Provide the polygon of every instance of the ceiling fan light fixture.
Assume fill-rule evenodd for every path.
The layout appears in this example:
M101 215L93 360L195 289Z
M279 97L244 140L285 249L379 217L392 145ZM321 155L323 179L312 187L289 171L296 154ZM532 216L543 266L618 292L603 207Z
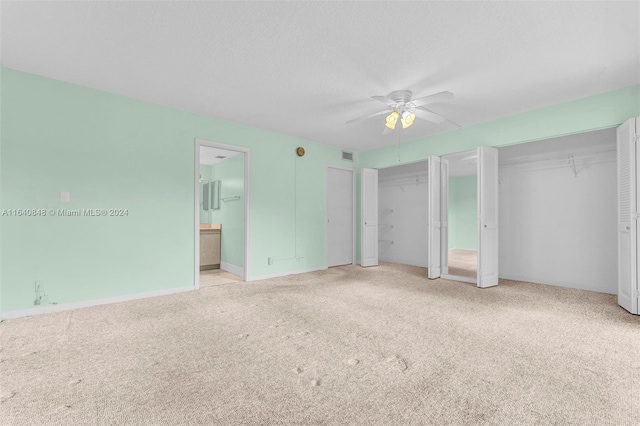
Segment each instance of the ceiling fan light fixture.
M415 119L415 115L414 113L409 111L404 111L401 118L401 122L404 130L405 129L409 127L413 124L413 123Z
M386 121L385 126L390 129L394 130L397 123L398 118L399 114L397 111L393 111L393 112L389 114L386 118Z

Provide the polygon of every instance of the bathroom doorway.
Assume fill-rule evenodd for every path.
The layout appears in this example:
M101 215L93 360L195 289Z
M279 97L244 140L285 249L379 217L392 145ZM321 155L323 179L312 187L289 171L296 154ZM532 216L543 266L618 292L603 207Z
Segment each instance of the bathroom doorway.
M249 192L248 177L249 151L245 148L196 139L195 230L195 288L248 280L248 246L249 224L248 218Z

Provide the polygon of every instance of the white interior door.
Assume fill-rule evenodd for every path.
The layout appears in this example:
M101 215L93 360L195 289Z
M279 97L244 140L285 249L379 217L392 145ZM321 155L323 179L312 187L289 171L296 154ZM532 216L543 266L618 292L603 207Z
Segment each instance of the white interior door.
M332 167L327 167L327 267L352 264L354 259L354 170Z
M638 119L629 119L617 129L617 166L618 172L617 176L618 232L618 304L633 314L638 314L638 230L637 224L638 216L638 174L637 170L639 161L637 145L638 126Z
M427 251L428 259L427 263L428 269L428 279L440 278L441 274L441 253L442 249L441 244L442 229L441 186L441 158L432 156L428 158L428 253Z
M490 147L478 147L478 154L478 269L478 287L484 288L498 285L498 150Z
M378 170L363 168L361 174L361 267L378 266Z
M448 198L449 168L448 160L441 159L441 211L441 248L440 252L441 260L441 274L448 274Z

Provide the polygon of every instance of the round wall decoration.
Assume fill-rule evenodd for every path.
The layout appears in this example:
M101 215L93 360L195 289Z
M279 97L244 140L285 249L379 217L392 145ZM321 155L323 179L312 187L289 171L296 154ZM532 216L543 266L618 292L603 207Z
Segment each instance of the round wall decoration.
M305 155L305 149L302 147L298 147L296 151L297 155L301 157Z

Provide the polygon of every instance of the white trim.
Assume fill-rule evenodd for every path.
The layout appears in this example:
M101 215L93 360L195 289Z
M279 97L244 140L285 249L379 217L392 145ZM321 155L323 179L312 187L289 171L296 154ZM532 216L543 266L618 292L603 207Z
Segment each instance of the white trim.
M352 195L353 199L352 210L352 224L353 236L352 240L353 244L352 251L352 265L356 265L356 240L357 236L356 229L356 178L356 171L352 168L343 167L331 165L327 165L325 172L325 265L328 269L328 255L329 251L328 236L328 228L327 224L328 216L328 199L330 194L329 189L329 169L331 168L351 172L352 176Z
M199 185L200 167L200 147L204 146L223 149L243 153L244 155L244 192L245 196L244 213L245 218L244 237L244 268L241 275L245 282L249 281L250 261L250 199L250 149L245 147L220 143L196 138L195 141L195 162L194 187L195 195L194 218L194 288L199 289L199 279L200 267L199 262L200 256L199 251L200 203L200 189Z
M515 274L500 275L499 279L514 281L525 283L541 285L547 285L556 287L576 289L595 292L607 294L617 295L617 283L615 288L610 291L603 289L599 288L587 287L572 283L564 282L551 281L545 280L545 282L539 282L539 280L531 279L533 278L523 275Z
M234 274L239 276L244 277L244 268L237 266L227 262L221 261L220 265L220 269Z
M5 319L13 319L23 317L52 313L109 304L126 302L136 300L168 295L195 290L190 286L170 289L112 297L106 298L60 304L43 305L27 309L4 312L0 313L0 318Z
M477 286L477 278L467 277L455 275L445 274L441 274L440 278L449 280L466 282L469 283L476 284Z
M265 275L253 277L251 277L250 281L255 281L281 277L290 275L294 275L324 270L329 269L325 267L321 267L319 268L312 268L306 269L290 272L285 272Z

